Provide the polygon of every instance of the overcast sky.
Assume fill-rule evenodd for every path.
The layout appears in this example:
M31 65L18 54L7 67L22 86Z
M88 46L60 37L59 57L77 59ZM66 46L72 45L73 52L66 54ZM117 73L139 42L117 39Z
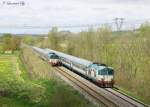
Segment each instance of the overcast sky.
M136 22L136 20L141 20L150 19L150 0L24 0L25 6L17 5L8 5L7 2L9 1L13 2L17 2L24 1L22 0L0 0L0 32L11 32L22 33L26 33L31 32L29 33L34 33L37 31L29 30L25 30L14 28L16 29L8 28L2 28L2 26L8 26L13 25L11 26L18 25L16 26L29 25L39 26L56 25L70 25L89 24L94 24L99 23L112 22L115 17L121 17L125 18L125 21L132 21ZM38 32L45 33L48 31L43 29L44 30L38 30Z

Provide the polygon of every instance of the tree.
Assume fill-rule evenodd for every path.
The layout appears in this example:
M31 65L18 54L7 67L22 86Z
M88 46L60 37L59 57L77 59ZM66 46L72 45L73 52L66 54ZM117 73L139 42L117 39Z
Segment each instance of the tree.
M149 36L150 32L150 23L146 22L147 23L142 24L139 30L140 30L140 35L144 37L145 37Z
M30 45L33 44L33 37L31 35L27 35L23 37L23 42Z
M12 45L13 47L12 46L13 50L19 50L20 48L21 42L21 38L16 36L12 37L12 43L13 43Z
M58 31L57 27L53 27L51 31L49 32L48 37L49 42L51 50L52 49L57 49L58 47L58 41L59 43L58 39L59 41L58 36Z
M21 42L21 38L16 36L12 36L11 34L4 34L3 37L3 44L2 48L3 46L3 51L11 50L12 51L19 50Z
M10 34L4 34L3 37L3 49L4 51L8 50L12 50L12 35Z

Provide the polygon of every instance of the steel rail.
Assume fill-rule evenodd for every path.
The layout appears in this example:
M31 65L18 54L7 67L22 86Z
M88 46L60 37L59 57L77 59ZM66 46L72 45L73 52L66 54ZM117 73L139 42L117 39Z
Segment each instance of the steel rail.
M136 107L140 107L139 106L134 104L135 103L139 103L141 106L145 107L149 107L149 106L131 97L123 93L109 88L105 88L105 90L120 98L124 100L132 105ZM128 101L130 100L134 101L134 103L132 102ZM124 96L122 97L118 95L119 94L122 94L120 95ZM128 100L124 98L123 97L126 97L128 98ZM113 91L115 92L112 92ZM117 94L116 94L116 93L117 93Z

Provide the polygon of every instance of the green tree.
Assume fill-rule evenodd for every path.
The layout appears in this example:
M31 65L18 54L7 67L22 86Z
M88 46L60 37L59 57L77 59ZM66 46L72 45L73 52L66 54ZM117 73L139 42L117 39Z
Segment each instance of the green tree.
M20 49L21 39L22 38L15 36L10 35L12 34L4 34L3 37L3 41L2 46L3 44L2 48L3 46L3 51L11 50L12 51L19 50Z
M145 37L146 36L150 36L150 23L146 22L147 23L142 24L139 30L140 30L140 35Z
M48 33L48 37L49 43L51 49L57 49L58 47L59 40L58 42L59 38L58 40L58 31L57 27L53 27L51 31Z
M10 34L4 34L3 37L3 49L4 51L8 50L12 50L13 46L12 48L12 35Z
M31 35L27 35L23 37L23 42L30 45L33 44L33 37Z
M20 48L21 42L21 38L19 37L15 36L13 37L12 38L12 44L13 42L12 46L13 50L19 50Z

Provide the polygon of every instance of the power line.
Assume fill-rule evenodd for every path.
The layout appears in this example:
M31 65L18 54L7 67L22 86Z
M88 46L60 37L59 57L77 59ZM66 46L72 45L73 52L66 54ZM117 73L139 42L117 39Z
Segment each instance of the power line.
M106 25L107 26L112 27L112 29L116 28L117 30L118 31L123 30L121 29L131 25L136 27L136 25L139 25L145 22L145 20L141 20L129 21L128 19L128 21L123 18L116 18L114 19L113 20L113 21L109 23L102 23L86 24L75 24L77 25L73 24L68 24L60 25L56 24L50 25L42 25L44 26L40 25L32 25L28 24L27 26L27 24L19 25L0 25L0 28L4 28L19 29L42 29L40 30L45 29L50 29L54 27L57 27L61 29L63 28L66 29L71 29L80 28L78 29L87 28L97 28L102 27Z
M113 23L105 23L103 24L86 24L72 25L74 24L70 25L72 24L64 25L52 25L40 26L36 25L38 26L30 25L20 25L22 26L14 25L9 26L3 25L5 26L0 25L0 27L8 27L21 28L50 28L54 27L65 28L73 28L80 27L78 28L83 27L96 27L106 25L110 25Z
M120 31L124 22L124 18L115 18L114 20L116 25L117 31Z

